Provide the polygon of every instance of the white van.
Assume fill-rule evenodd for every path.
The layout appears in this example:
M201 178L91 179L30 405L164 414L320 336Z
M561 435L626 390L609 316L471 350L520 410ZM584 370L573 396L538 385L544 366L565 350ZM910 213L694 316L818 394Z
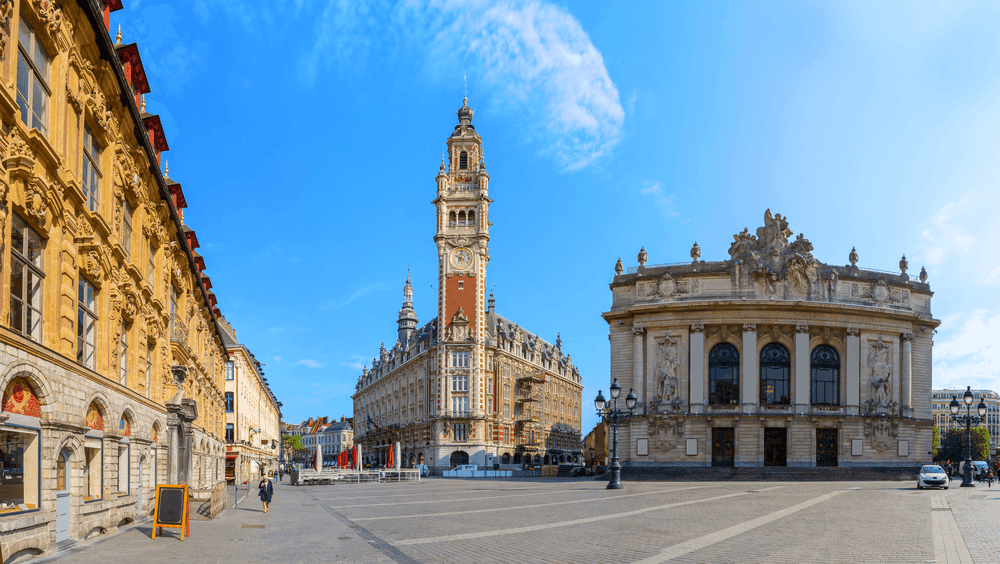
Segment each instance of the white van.
M425 477L429 476L429 468L427 465L421 464L417 464L413 466L414 469L418 469L420 472L420 476Z

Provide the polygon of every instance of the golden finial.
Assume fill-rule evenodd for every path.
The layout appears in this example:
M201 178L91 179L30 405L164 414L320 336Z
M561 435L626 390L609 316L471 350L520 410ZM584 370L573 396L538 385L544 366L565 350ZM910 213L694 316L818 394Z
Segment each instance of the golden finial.
M141 101L140 108L140 112L145 112L146 110L146 105L145 96L146 95L142 94L140 99Z
M119 23L118 29L116 37L116 41L115 45L121 45L122 36L121 29L121 24Z
M169 178L169 165L168 161L165 160L165 167L164 176L165 178Z
M467 75L463 75L464 83L464 95L463 99L466 104L467 104Z

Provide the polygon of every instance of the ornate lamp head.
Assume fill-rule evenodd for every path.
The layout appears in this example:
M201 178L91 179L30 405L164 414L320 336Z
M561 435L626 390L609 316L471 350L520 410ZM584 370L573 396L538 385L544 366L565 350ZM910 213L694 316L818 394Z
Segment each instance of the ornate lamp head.
M616 378L615 378L610 388L610 394L612 399L618 399L620 395L621 391L621 387L618 383Z
M980 417L984 417L986 415L987 409L987 405L986 405L984 400L981 400L979 404L977 405L977 409L980 416Z
M971 406L973 403L974 397L971 391L971 386L968 386L966 391L963 396L964 401L967 406Z
M950 411L953 415L958 413L960 406L959 402L955 396L953 396L953 398L949 405L949 409Z
M637 401L637 397L634 393L633 389L631 387L630 391L626 398L626 406L630 411L634 409L636 405Z
M599 393L595 399L595 407L598 413L602 413L605 407L606 401L601 391L599 389Z

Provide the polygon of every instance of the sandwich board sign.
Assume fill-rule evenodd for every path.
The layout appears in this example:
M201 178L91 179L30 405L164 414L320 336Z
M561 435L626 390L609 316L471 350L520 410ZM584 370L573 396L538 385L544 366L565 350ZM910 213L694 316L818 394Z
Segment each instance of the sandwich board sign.
M152 538L156 539L157 531L164 527L181 529L181 540L190 535L189 511L188 502L188 485L158 485L156 493L155 517Z

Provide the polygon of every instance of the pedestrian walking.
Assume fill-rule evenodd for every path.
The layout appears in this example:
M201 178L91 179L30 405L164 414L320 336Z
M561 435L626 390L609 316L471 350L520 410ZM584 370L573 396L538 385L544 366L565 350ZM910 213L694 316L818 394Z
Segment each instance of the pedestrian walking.
M992 488L992 484L994 479L994 475L992 471L993 470L990 470L987 475L987 477L988 487Z
M262 502L263 508L263 512L266 513L269 511L269 505L272 500L273 492L273 484L270 474L263 476L259 484L259 496Z
M279 478L278 482L281 483L283 475L282 468L279 464L278 474L278 478Z

